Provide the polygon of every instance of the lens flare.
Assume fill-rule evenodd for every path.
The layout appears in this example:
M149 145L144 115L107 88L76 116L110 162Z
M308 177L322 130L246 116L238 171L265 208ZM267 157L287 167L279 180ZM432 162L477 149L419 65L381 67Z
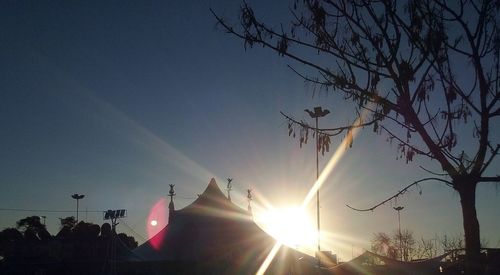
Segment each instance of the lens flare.
M159 249L165 236L163 236L165 231L162 231L163 227L166 225L168 216L167 205L166 201L163 197L155 203L150 210L149 214L146 221L146 229L148 236L149 241L151 245L154 249Z
M349 140L348 138L345 138L337 149L324 168L304 199L301 205L300 209L305 209L314 197L316 193L320 188L338 163L345 152L345 149ZM264 274L267 269L274 258L282 243L278 241L273 248L267 257L265 261L261 265L257 274ZM367 110L364 110L354 123L353 125L354 127L350 130L352 138L355 138L359 132L360 128L359 126L362 124L363 120L367 115ZM321 234L321 232L317 232L317 234Z

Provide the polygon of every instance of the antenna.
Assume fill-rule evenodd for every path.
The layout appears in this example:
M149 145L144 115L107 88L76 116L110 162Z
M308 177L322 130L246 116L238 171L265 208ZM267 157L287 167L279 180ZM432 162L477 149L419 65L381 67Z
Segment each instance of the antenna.
M232 189L232 184L233 178L227 178L227 188L228 196L228 200L231 201L230 193Z

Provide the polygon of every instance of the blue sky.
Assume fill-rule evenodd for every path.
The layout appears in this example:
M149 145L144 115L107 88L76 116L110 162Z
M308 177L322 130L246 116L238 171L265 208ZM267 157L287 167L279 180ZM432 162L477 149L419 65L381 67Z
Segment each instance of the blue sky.
M235 21L240 3L233 1L184 1L173 3L162 1L3 1L0 5L0 76L0 208L73 210L76 204L69 196L74 193L86 194L80 209L93 211L120 208L129 210L125 223L145 238L145 220L151 207L168 193L168 184L176 184L176 208L184 207L203 191L211 177L216 177L222 189L226 177L234 178L234 202L246 208L245 189L250 188L275 205L299 204L315 178L314 148L309 144L300 149L297 141L288 137L286 122L278 112L283 111L300 119L309 119L303 109L321 105L332 113L320 121L322 125L344 124L349 121L348 110L342 100L324 93L316 93L286 67L289 61L265 49L257 48L245 51L242 42L217 28L210 7ZM372 213L358 213L345 208L346 203L361 207L369 206L426 174L417 167L428 160L418 160L409 164L395 159L396 148L368 129L359 135L322 188L322 227L333 234L325 245L347 259L351 257L351 246L358 250L368 248L372 233L380 231L391 232L397 227L397 217L390 204ZM412 229L416 236L432 238L437 234L462 234L462 223L459 198L450 188L437 184L422 184L422 196L415 190L400 200L406 207L402 214L402 226ZM479 186L477 208L483 237L494 247L499 241L500 202L498 190L492 185ZM0 211L0 228L14 226L15 221L27 215L46 215L49 228L54 234L57 230L58 219L75 213L20 212ZM264 17L276 20L286 17L287 4L274 3L270 6L259 5ZM98 212L80 213L89 221L101 223L102 214ZM497 160L490 171L498 171L500 167ZM321 163L332 154L327 153Z

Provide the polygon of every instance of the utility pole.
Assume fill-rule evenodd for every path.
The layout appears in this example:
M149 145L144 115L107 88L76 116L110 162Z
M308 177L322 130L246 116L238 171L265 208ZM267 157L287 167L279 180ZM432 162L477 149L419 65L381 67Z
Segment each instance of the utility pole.
M319 106L314 108L314 112L311 111L307 109L303 110L306 112L313 118L315 119L316 146L316 180L318 180L319 176L319 136L318 119L319 117L323 117L330 113L330 111L326 109L324 110L323 111L322 107ZM317 199L317 228L318 234L317 247L319 253L321 251L320 246L320 206L320 191L318 187L316 195Z
M79 205L79 200L84 198L85 196L86 195L81 195L76 193L71 196L71 197L76 200L77 208L76 222L78 223L78 219Z

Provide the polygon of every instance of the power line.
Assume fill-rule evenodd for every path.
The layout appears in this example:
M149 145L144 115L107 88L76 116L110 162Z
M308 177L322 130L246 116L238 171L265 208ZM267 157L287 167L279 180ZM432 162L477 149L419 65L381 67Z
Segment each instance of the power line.
M124 219L120 219L120 222L131 231L138 237L143 241L144 241L148 240L134 230L131 226L126 223Z
M15 208L0 208L0 211L4 211L21 212L38 212L57 213L66 213L75 212L75 210L58 210L40 209L33 209ZM91 212L95 213L99 212L103 212L103 210L89 210L86 212Z

